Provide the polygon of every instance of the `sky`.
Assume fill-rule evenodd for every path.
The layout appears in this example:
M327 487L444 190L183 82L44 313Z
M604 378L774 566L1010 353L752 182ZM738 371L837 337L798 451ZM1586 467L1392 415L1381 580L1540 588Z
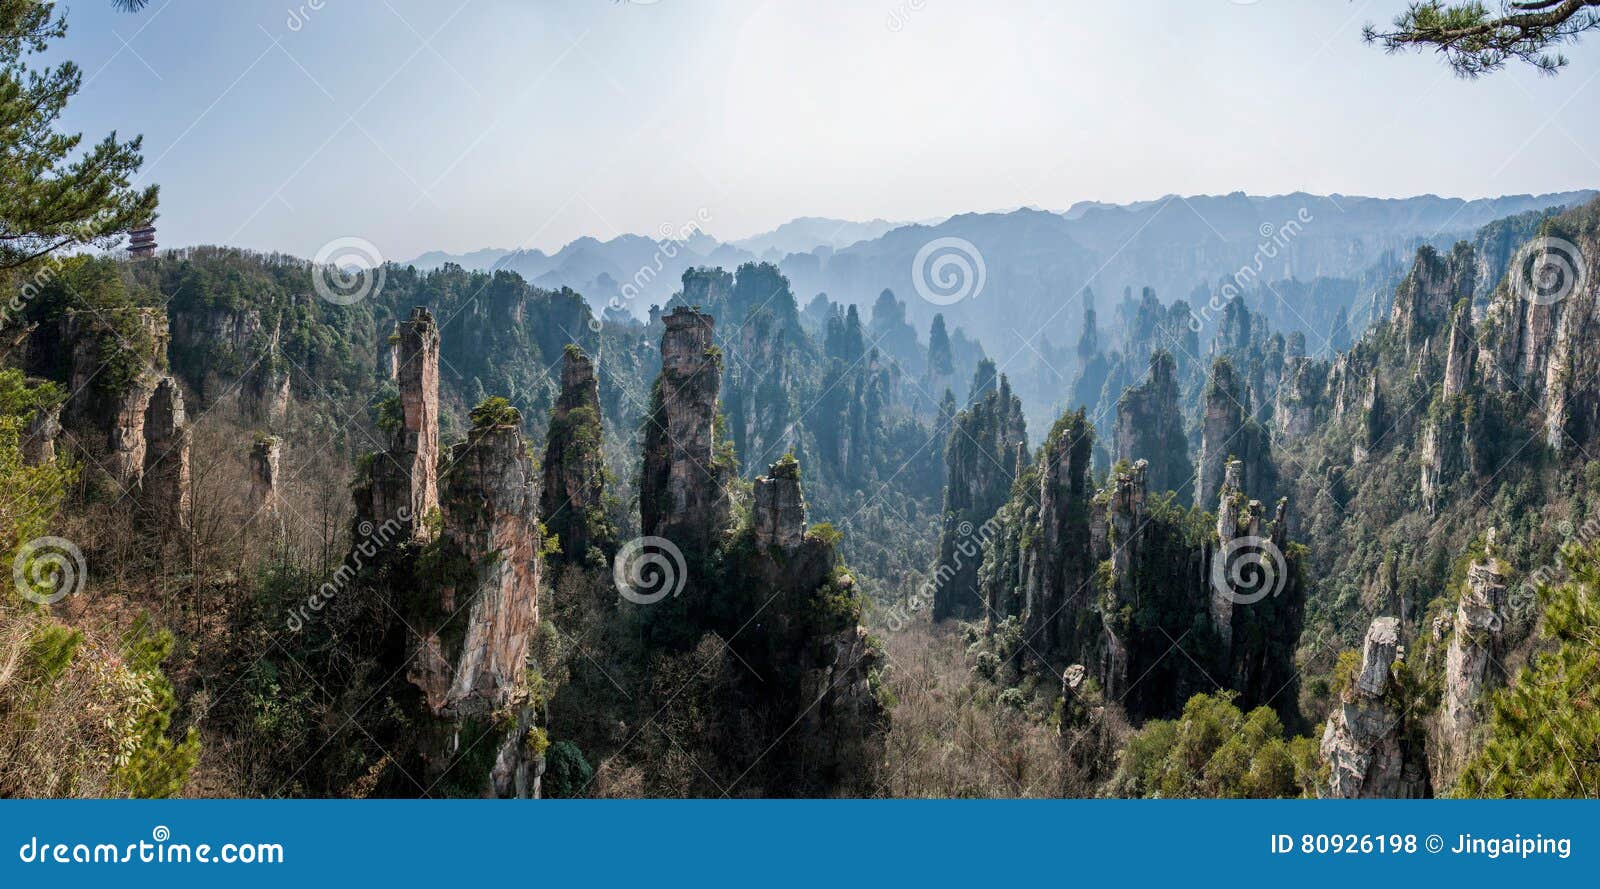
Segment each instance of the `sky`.
M360 237L395 261L435 249L556 248L578 237L658 232L696 223L723 240L749 236L798 216L910 220L1029 206L1062 211L1078 200L1125 202L1171 194L1322 193L1477 197L1600 186L1600 35L1566 50L1573 63L1555 78L1516 68L1475 81L1458 80L1434 55L1389 55L1360 41L1362 24L1389 22L1404 0L1147 0L1140 2L897 0L630 0L154 0L142 13L117 13L108 0L70 0L68 36L49 52L80 64L86 82L62 124L91 138L144 134L142 181L162 185L161 245L228 244L311 257L332 240Z

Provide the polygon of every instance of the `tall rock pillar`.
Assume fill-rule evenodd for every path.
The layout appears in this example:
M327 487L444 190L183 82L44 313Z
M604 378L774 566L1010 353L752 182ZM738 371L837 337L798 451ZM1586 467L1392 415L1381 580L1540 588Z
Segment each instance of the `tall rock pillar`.
M402 416L387 450L371 456L366 476L356 487L356 518L358 527L378 528L393 520L406 529L406 539L424 539L427 535L427 516L439 506L437 472L439 454L438 405L438 369L440 334L432 314L424 307L417 307L399 332L397 381Z
M183 398L177 382L172 377L164 377L156 386L149 400L143 423L143 461L141 493L144 508L139 515L165 533L184 530L189 528L192 502L190 458L190 439Z
M422 748L430 772L444 773L461 754L461 747L481 741L482 732L494 733L495 760L481 792L503 797L535 797L543 750L530 745L535 710L523 692L528 658L539 623L540 548L535 470L519 428L521 418L514 413L480 422L453 451L441 501L444 550L456 567L435 600L421 604L411 623L417 632L407 677L421 692L430 713L439 721L439 734Z
M1407 742L1404 721L1407 713L1392 691L1391 668L1399 656L1399 629L1396 617L1383 617L1373 620L1365 639L1361 668L1330 717L1320 745L1320 754L1331 770L1326 795L1335 798L1415 798L1430 795L1425 757Z
M612 544L603 513L604 473L601 443L602 428L595 363L576 345L569 345L564 352L560 394L551 412L545 451L541 511L546 527L559 540L563 562L583 564L592 546L607 551Z
M681 307L662 317L665 327L661 343L662 364L646 423L640 494L643 533L667 538L677 545L705 552L727 523L729 507L725 489L727 469L718 463L714 435L723 360L713 344L714 318L690 308Z

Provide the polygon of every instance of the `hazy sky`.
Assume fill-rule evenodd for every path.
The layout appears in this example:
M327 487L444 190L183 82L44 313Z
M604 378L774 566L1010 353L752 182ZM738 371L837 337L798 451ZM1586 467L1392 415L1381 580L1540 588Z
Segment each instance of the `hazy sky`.
M364 237L396 260L433 248L556 247L580 235L651 234L705 217L710 234L741 238L799 215L911 219L1028 205L1060 210L1079 200L1132 201L1170 193L1281 192L1480 196L1600 185L1600 36L1567 50L1574 63L1557 78L1514 69L1471 83L1454 78L1434 56L1389 56L1359 40L1363 23L1389 21L1404 1L1182 0L1139 2L896 0L757 2L569 0L157 0L137 15L112 12L109 0L71 0L71 33L55 53L78 61L88 81L65 123L95 139L108 130L145 134L147 180L162 184L161 244L227 243L310 256L335 237Z

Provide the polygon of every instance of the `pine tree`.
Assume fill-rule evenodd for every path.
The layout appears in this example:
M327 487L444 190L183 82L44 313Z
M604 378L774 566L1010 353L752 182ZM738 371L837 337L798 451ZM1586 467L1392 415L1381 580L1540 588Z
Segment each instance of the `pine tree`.
M135 189L130 180L141 164L141 136L121 143L114 132L86 151L79 151L83 135L59 132L56 127L67 104L83 83L81 69L71 61L39 68L28 65L31 57L45 52L51 42L66 36L66 24L54 4L23 0L0 0L0 147L3 151L3 187L0 191L0 270L17 269L63 249L79 245L114 246L119 234L153 220L158 200L157 186ZM138 0L125 0L119 5L131 9L143 4Z

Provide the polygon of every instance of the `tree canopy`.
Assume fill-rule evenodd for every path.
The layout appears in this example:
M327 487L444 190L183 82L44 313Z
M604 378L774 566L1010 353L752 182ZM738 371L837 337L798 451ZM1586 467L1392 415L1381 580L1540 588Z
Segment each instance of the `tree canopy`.
M67 104L83 84L81 68L69 60L47 67L30 66L31 59L66 34L66 23L55 4L23 0L0 0L0 180L6 185L0 192L0 270L16 269L62 249L80 245L113 246L119 234L152 221L158 201L158 187L135 188L131 180L142 163L140 136L121 142L114 131L89 148L80 150L83 134L59 132L56 125ZM113 0L119 8L137 9L145 0Z
M1502 69L1509 61L1522 61L1550 74L1567 65L1567 58L1552 49L1600 26L1600 0L1504 0L1494 12L1482 1L1447 3L1442 0L1425 0L1413 3L1393 22L1393 30L1381 31L1369 24L1362 33L1369 43L1379 43L1391 52L1432 49L1444 55L1454 72L1469 79Z

